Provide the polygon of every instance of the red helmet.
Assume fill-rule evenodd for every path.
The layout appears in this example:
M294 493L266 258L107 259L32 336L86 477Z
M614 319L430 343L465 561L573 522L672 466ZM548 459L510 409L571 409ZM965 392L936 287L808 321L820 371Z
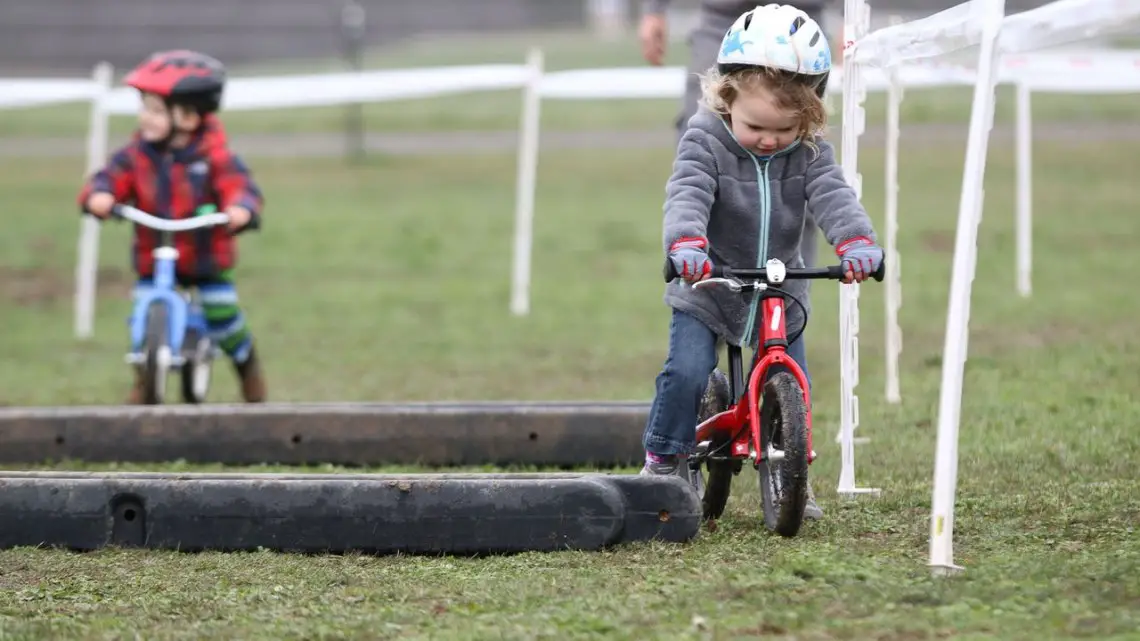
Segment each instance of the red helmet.
M204 115L218 110L226 79L225 67L216 59L203 53L187 50L174 50L154 53L145 61L136 67L124 80L124 84L142 92L153 93L166 99L167 103L191 106Z

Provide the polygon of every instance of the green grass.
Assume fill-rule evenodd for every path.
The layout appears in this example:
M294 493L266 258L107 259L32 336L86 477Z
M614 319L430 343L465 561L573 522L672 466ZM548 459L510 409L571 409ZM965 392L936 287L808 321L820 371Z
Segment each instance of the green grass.
M368 68L388 68L495 63L522 64L528 48L537 44L544 49L547 70L627 66L644 67L635 37L613 41L599 40L586 34L557 32L492 38L427 39L396 50L373 51L365 60ZM522 97L518 90L482 92L428 99L366 104L362 109L368 130L378 132L424 132L482 130L518 130ZM586 131L601 129L668 129L677 113L679 100L581 101L546 100L543 104L543 126L549 130ZM1140 111L1131 95L1087 96L1043 93L1034 97L1034 117L1037 123L1070 124L1074 122L1140 122ZM229 113L224 117L231 133L300 133L344 131L346 107L316 107L312 108ZM6 111L0 122L0 137L72 137L85 135L88 127L87 107L79 103L42 108ZM971 104L972 92L969 88L910 90L903 101L903 123L932 123L957 122ZM299 61L234 70L236 76L343 70L345 63L333 60ZM1014 122L1014 97L1012 87L1001 87L995 121L1000 124ZM878 126L885 122L885 95L873 92L867 97L868 125ZM666 65L686 65L688 51L683 43L675 42L668 52ZM131 117L112 118L111 135L119 138L132 130L134 123Z
M832 491L838 475L835 287L819 284L809 336L821 457L813 467L814 484L827 517L792 541L770 537L758 523L754 475L740 475L722 527L688 545L638 545L602 553L529 554L493 559L305 557L267 553L198 555L111 550L86 555L27 548L0 552L0 639L218 638L275 639L928 639L1137 639L1140 551L1134 530L1140 508L1134 453L1140 451L1136 319L1140 306L1126 277L1140 267L1128 240L1139 233L1135 187L1120 171L1131 152L1090 144L1037 144L1035 295L1027 301L1014 295L1012 150L994 147L989 159L961 425L956 559L968 572L950 581L930 579L925 563L943 331L963 148L903 145L900 198L904 294L903 405L883 402L882 287L869 284L861 296L861 432L874 440L858 449L858 482L885 489L881 499L845 503ZM664 353L668 314L660 301L659 207L670 158L664 151L550 152L541 157L532 317L516 320L507 313L514 160L511 156L410 158L349 167L338 161L267 160L254 167L269 197L265 232L243 238L239 287L263 352L273 401L469 399L648 399ZM102 248L103 278L95 341L78 345L71 337L71 278L77 222L71 203L79 162L29 161L0 163L8 227L0 239L0 402L17 405L116 403L125 392L126 226L107 225ZM881 155L863 151L866 204L881 227ZM237 398L233 376L223 371L216 381L217 400Z

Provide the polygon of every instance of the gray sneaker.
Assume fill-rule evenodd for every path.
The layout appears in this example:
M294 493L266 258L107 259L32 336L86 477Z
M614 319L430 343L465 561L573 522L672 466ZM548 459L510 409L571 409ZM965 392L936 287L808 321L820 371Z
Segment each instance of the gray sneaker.
M804 512L804 519L819 520L823 518L823 510L816 504L814 494L809 481L807 489L807 499Z
M640 470L639 475L675 475L689 482L689 468L687 459L683 458L677 458L676 460L666 463L654 463L646 461L642 469Z

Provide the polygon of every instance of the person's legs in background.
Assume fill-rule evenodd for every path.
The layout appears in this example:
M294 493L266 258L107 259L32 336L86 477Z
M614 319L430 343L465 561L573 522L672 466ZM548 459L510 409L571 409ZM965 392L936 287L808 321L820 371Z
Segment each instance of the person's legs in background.
M685 91L680 112L675 122L676 133L678 142L686 130L689 119L697 112L701 94L699 74L704 74L715 65L720 46L725 34L738 15L721 15L713 13L702 7L699 12L698 24L690 33L687 39L689 47L689 61L686 71Z

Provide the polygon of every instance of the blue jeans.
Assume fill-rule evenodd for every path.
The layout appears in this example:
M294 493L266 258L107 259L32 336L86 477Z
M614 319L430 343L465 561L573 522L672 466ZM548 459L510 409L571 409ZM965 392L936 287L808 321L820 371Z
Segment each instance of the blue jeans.
M709 376L717 365L717 335L694 316L673 309L670 329L668 354L661 372L656 378L656 394L651 406L642 444L647 451L660 455L689 455L695 447L695 430L699 404L707 386ZM788 346L787 353L803 370L807 377L810 391L811 381L807 368L805 346L802 335ZM767 377L785 369L781 366L773 366L767 373Z

